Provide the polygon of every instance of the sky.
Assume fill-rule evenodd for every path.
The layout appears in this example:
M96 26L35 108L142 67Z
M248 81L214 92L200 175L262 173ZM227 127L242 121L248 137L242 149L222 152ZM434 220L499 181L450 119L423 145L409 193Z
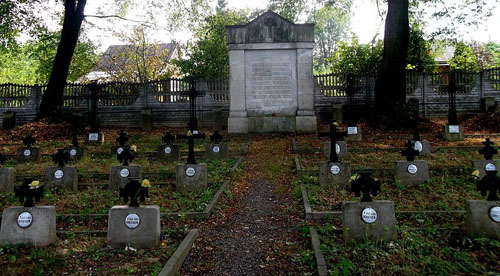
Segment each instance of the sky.
M375 0L354 0L353 14L351 20L351 30L359 39L360 43L369 43L378 33L378 38L382 39L384 26L384 20L378 14ZM126 44L126 42L120 40L113 32L128 32L138 23L115 19L115 20L91 18L86 18L87 22L83 24L88 37L99 46L99 51L102 52L110 45L115 44ZM500 42L500 34L497 27L500 26L500 5L497 5L496 9L492 11L493 15L486 20L478 29L465 29L463 39L467 41L475 40L483 42L490 41ZM192 37L187 30L183 30L175 34L170 34L161 29L151 32L151 38L158 42L169 42L174 39L179 42L184 43ZM108 6L115 0L89 0L86 7L85 14L89 15L96 14L100 11L105 14L114 13ZM253 9L257 8L264 9L268 4L268 0L226 0L228 8L246 8ZM128 11L126 18L140 21L144 20L144 14L142 9L139 8ZM62 12L62 5L55 4L55 0L51 0L42 8L42 13L49 11L53 11L56 6ZM425 28L430 32L444 22L430 21ZM57 24L57 18L51 18L47 16L46 18L52 28L60 28ZM462 0L445 0L445 2L464 1ZM213 6L215 8L217 0L212 0ZM429 12L440 10L439 8L429 10ZM96 28L92 25L97 25L102 28Z

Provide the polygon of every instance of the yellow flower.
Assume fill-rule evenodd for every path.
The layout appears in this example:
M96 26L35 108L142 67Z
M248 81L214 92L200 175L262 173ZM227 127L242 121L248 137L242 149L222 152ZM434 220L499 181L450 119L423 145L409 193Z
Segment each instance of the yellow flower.
M141 186L144 187L145 187L149 188L151 185L149 180L148 179L144 179L143 181L142 179L142 183Z
M336 126L340 125L336 122L333 122L334 127L335 126Z
M473 178L477 179L481 178L479 176L479 170L474 170L476 171L473 171L471 175L473 176Z
M189 130L188 129L187 136L192 136L192 132Z
M32 181L29 185L31 190L32 189L38 189L40 186L40 182L37 180Z
M359 177L360 176L356 173L353 175L352 175L350 179L353 180L353 181L358 179Z
M136 145L132 145L131 148L132 151L136 152L137 150L137 146Z

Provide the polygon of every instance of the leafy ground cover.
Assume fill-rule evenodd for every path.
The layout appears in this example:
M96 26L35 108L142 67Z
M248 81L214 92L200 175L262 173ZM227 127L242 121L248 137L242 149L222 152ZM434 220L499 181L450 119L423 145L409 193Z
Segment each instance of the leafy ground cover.
M422 230L411 229L403 226L398 228L398 239L390 243L376 244L374 242L366 241L345 243L342 234L334 229L332 225L328 223L317 228L329 275L496 275L500 269L497 253L500 248L500 241L483 238L472 239L467 237L460 231L446 231L429 228Z

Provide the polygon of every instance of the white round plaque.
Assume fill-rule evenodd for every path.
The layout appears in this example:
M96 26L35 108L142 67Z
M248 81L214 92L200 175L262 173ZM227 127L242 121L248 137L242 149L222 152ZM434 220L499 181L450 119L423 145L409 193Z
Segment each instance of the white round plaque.
M172 151L171 147L168 146L164 148L164 152L167 154L170 154Z
M130 229L134 229L138 227L140 223L140 218L137 214L133 213L132 213L128 215L127 215L125 219L125 225Z
M485 171L495 171L497 170L496 166L492 163L487 163L485 166Z
M410 164L407 168L408 173L412 175L415 175L417 173L418 169L416 165L412 164Z
M71 149L70 151L70 155L73 156L75 156L77 154L77 150L75 149Z
M63 170L58 169L58 171L57 169L54 173L54 177L57 179L59 179L63 178L64 174Z
M193 167L188 167L185 172L187 173L185 174L189 177L191 177L195 175L196 171Z
M340 169L339 166L335 165L332 165L330 168L330 170L331 174L336 175L338 175L340 173Z
M218 153L220 150L219 145L218 147L217 145L213 147L213 151L214 153Z
M33 219L32 215L28 212L22 212L18 217L17 222L18 226L22 228L25 228L31 225L33 220Z
M196 135L197 134L199 133L198 130L193 130L193 132L192 133Z
M340 146L337 144L336 145L335 149L336 147L336 154L339 155L341 150Z
M30 156L31 154L31 150L29 149L24 150L24 154L23 152L24 156Z
M420 141L416 141L414 147L414 149L420 152L422 151L423 147L421 142Z
M500 206L495 206L491 208L490 207L489 215L491 219L495 222L500 223Z
M121 154L123 152L123 148L122 147L118 147L120 148L117 148L117 154Z
M373 223L377 220L378 216L377 211L374 209L370 207L369 207L362 209L362 213L361 216L363 221L368 224L372 224Z
M128 169L126 168L124 168L120 170L120 176L124 178L128 177L130 173Z

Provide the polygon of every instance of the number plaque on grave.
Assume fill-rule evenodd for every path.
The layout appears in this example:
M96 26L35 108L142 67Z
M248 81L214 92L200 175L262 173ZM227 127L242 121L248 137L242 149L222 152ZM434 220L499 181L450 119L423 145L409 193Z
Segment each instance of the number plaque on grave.
M496 166L492 163L487 163L485 166L485 171L495 171L497 170Z
M415 144L414 149L420 152L422 151L423 147L421 142L420 141L416 141Z
M362 209L362 213L361 216L363 221L368 224L372 224L373 223L377 220L378 216L377 211L374 209L370 207L369 207Z
M77 150L75 149L71 149L70 151L70 155L73 156L75 156L77 154Z
M340 172L340 167L336 165L332 165L330 168L330 170L331 174L336 175L338 175Z
M98 135L99 137L98 133L89 133L89 141L98 141Z
M495 206L489 209L489 215L492 220L497 223L500 223L500 206Z
M337 155L339 155L341 150L340 146L337 144L336 145L335 149L336 147L336 151Z
M24 151L24 156L30 156L31 154L31 150L27 149L25 150Z
M117 148L117 154L121 154L123 152L123 148L122 147L118 147L120 148Z
M357 135L357 127L348 127L347 130L347 134L350 135Z
M133 213L132 213L128 215L127 216L125 219L125 225L130 229L134 229L138 227L140 223L140 218L137 214Z
M57 179L62 179L64 175L64 174L63 170L58 169L58 171L57 169L54 173L54 177Z
M195 175L196 171L193 167L188 167L185 172L187 173L185 174L189 177L193 177Z
M18 217L17 222L18 226L22 228L26 228L26 227L30 226L33 220L31 213L27 212L22 212Z
M410 164L407 168L408 173L412 175L415 175L417 173L418 169L416 165L412 164Z
M457 134L460 133L459 128L459 126L457 125L449 125L449 133L453 134Z
M165 147L164 151L166 154L170 154L172 150L171 147L167 146L168 147Z
M220 150L219 145L218 147L217 145L213 147L213 151L214 153L218 153Z
M124 178L128 177L130 173L130 171L126 168L124 168L120 170L120 176Z

